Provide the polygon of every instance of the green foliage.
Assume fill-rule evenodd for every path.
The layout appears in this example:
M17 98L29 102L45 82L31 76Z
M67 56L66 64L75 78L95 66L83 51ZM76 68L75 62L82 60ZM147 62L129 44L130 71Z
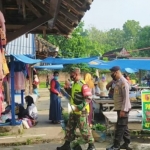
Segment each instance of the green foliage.
M149 50L132 52L132 50L133 50L146 47L150 47L150 26L146 26L142 28L140 25L140 23L134 20L127 20L123 25L123 29L114 28L107 31L101 31L94 27L91 27L87 30L84 29L84 22L81 22L78 26L73 32L71 36L71 38L66 39L65 37L56 35L49 35L47 36L47 40L51 43L59 47L60 49L59 56L63 58L76 58L81 57L98 56L102 56L102 54L117 48L123 47L129 51L130 51L131 55L135 57L148 57L150 56L150 52ZM65 65L65 69L62 71L69 72L71 67L80 67L82 72L87 72L94 73L95 69L88 68L88 64L79 64L75 65ZM103 59L106 61L109 59L105 58ZM48 73L45 71L41 72L44 73Z
M63 114L62 112L64 122L67 122L69 118L69 116L68 112L63 111Z
M141 28L139 22L133 20L129 20L126 22L125 23L123 26L123 30L125 34L124 35L126 39L132 39L136 37L137 37L138 33L139 33Z
M96 40L95 42L90 40L88 34L89 34L87 30L84 30L84 24L82 21L74 31L71 36L71 38L66 39L65 37L56 35L48 35L47 38L49 42L59 47L60 49L59 56L63 58L74 58L94 56L99 56L102 52L101 46ZM81 71L87 71L91 72L94 70L90 68L88 68L86 64L81 64L79 65L65 65L65 67L64 71L69 71L72 66L77 66L81 68Z
M106 126L103 125L99 123L98 123L94 125L93 125L92 129L94 130L101 131L105 131L106 130Z

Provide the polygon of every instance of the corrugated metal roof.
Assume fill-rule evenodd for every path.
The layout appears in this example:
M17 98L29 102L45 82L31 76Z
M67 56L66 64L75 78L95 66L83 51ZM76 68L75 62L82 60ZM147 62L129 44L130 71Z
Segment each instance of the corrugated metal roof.
M7 44L6 49L6 55L30 55L35 56L36 49L35 45L35 41L34 34L28 34L28 36L26 39L26 35L23 35L20 37Z

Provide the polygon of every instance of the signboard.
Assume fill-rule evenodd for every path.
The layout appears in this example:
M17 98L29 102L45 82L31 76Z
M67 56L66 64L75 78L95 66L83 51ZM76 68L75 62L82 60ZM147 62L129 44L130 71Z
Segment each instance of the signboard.
M150 130L150 90L146 90L148 91L143 91L141 92L142 104L142 129L145 130Z

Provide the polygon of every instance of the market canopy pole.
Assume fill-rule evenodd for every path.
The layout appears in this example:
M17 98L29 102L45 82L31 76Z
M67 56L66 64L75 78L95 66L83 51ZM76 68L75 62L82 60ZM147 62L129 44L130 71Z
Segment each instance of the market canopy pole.
M15 97L14 92L15 94L14 85L14 57L12 56L10 56L11 64L11 108L12 122L11 121L12 125L16 125L15 116Z

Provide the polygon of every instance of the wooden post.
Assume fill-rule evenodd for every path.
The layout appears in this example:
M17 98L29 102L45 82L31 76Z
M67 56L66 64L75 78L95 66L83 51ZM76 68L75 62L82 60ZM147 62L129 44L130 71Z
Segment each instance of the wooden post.
M33 74L33 68L32 70L31 65L29 65L29 94L32 94L32 86Z
M139 70L139 84L141 84L142 72L142 70Z

